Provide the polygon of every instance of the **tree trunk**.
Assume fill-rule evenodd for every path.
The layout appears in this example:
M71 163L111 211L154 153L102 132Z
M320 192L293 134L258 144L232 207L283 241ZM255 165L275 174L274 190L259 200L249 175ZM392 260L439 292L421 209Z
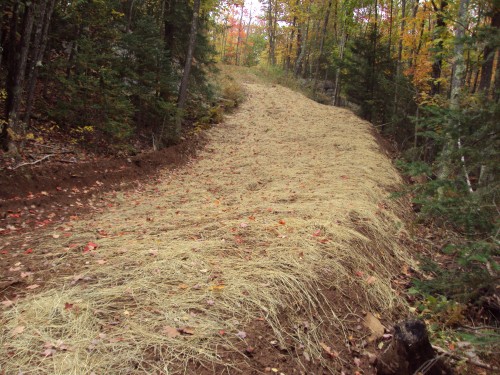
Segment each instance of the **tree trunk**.
M399 91L398 80L402 73L402 61L403 43L403 39L405 31L406 4L406 0L402 0L402 16L400 34L398 46L398 54L396 68L396 83L394 91L394 101L393 114L396 114L398 108L399 96Z
M446 29L446 25L444 12L448 5L448 0L441 0L440 8L434 7L434 11L437 12L436 31L435 29L433 39L440 39L436 46L436 50L434 60L432 67L432 71L431 90L431 95L435 95L440 94L441 90L441 85L439 81L441 76L442 63L443 59L442 53L444 45L440 34Z
M19 113L18 113L21 102L25 75L32 30L34 21L34 4L25 4L23 19L23 24L20 45L17 54L10 57L10 61L8 74L11 79L8 79L7 88L7 98L6 102L7 124L4 125L1 136L2 146L6 151L10 150L17 153L17 148L14 142L16 138L22 136L24 132L24 127L18 122ZM11 16L17 18L17 13Z
M131 0L129 9L128 13L126 30L128 34L131 30L131 26L133 15L133 11L135 0ZM162 6L164 6L164 4L162 1Z
M39 70L42 65L43 56L44 56L48 38L48 34L51 18L55 3L55 0L47 0L48 4L44 5L42 11L42 16L36 30L35 39L35 51L33 55L33 60L31 64L31 69L29 73L28 84L28 91L24 121L29 127L31 112L35 96L35 89Z
M177 117L175 129L174 140L177 143L180 139L182 127L182 115L187 99L188 87L194 51L196 43L197 33L197 26L201 0L194 0L193 9L193 14L192 18L189 42L183 75L180 86L178 99L177 106L181 113Z
M479 91L483 92L489 97L492 80L494 61L496 49L491 42L484 47L483 56L483 62L481 68L481 75L479 85ZM492 15L491 22L491 26L492 30L496 30L500 29L500 11L497 7Z
M340 67L337 67L336 72L334 88L333 105L336 106L339 104L340 92ZM339 47L339 59L341 63L343 62L344 56L345 47L347 42L347 35L346 34L342 35L341 40Z
M469 0L460 0L458 15L458 20L455 25L455 38L453 70L451 85L450 102L450 109L456 111L460 109L460 94L462 89L465 70L465 63L463 54L464 48L464 38L465 32L467 11ZM451 171L452 153L455 146L459 141L459 139L454 139L451 133L457 133L454 131L457 126L457 124L453 122L448 125L450 129L445 135L445 143L440 158L440 171L438 177L441 179L447 179L449 176Z
M297 77L302 69L301 69L304 58L306 54L307 48L307 43L308 39L309 29L310 18L308 17L306 24L305 31L304 35L301 41L301 44L300 53L295 64L294 73L295 76ZM308 10L309 12L309 7Z
M316 91L317 80L319 73L320 67L322 62L323 56L324 43L326 36L330 13L332 5L332 0L329 0L327 9L325 14L323 26L320 37L319 53L318 58L316 64L316 70L314 75L313 86L313 91Z
M268 63L273 66L275 65L275 24L276 20L273 21L273 0L268 0L268 7L267 11L268 23L268 30L269 46L269 50Z
M243 0L241 7L241 11L238 30L238 35L236 49L236 64L238 67L240 60L240 55L239 57L240 51L240 46L242 38L241 37L242 28L243 22L244 2Z
M293 18L292 24L292 28L290 36L290 40L289 45L287 50L287 54L285 68L286 72L288 73L290 69L291 65L291 57L293 49L293 45L295 37L295 33L297 17L295 15Z

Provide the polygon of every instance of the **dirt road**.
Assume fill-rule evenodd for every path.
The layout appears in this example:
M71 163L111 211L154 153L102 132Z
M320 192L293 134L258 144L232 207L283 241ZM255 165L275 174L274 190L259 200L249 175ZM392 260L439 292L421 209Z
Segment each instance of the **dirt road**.
M286 88L253 82L244 84L249 97L243 105L221 125L209 131L209 143L202 152L186 166L174 172L167 172L143 190L120 193L108 211L90 220L73 222L43 234L39 241L45 247L38 257L51 269L78 270L38 287L37 274L23 268L22 260L9 272L29 278L28 297L2 304L0 340L0 372L34 374L211 374L306 373L371 372L366 351L377 351L375 344L365 345L371 330L363 325L364 313L369 312L386 322L406 309L391 284L411 260L400 244L407 237L401 219L405 209L388 195L401 181L387 156L381 151L370 131L370 125L346 110L317 104Z

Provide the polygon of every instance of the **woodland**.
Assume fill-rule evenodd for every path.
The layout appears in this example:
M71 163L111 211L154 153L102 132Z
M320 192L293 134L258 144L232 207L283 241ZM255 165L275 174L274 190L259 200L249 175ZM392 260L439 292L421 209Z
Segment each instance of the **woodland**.
M275 87L287 87L326 107L349 111L366 120L383 153L388 153L405 181L396 188L388 188L389 202L407 201L411 212L406 219L411 239L407 243L417 261L403 269L404 287L400 291L414 316L426 322L431 340L442 356L454 359L458 373L488 373L498 368L500 301L499 177L500 81L500 0L142 0L36 0L2 0L0 12L0 180L26 167L33 170L68 154L75 156L59 162L72 163L77 172L80 160L127 160L143 153L177 150L237 113L248 99L248 92L266 102L268 113L274 112L274 98L244 85L265 82L264 90L299 100ZM302 123L306 143L318 138L313 126L301 122L299 112L287 126ZM316 337L320 349L316 355L337 359L335 350ZM193 335L190 328L167 328L168 339ZM46 346L44 358L65 350L59 343ZM238 231L254 224L256 214L249 213L245 222L234 224ZM248 130L247 136L262 140L274 131L270 126L257 135ZM321 161L334 163L338 153L333 147ZM196 355L184 347L180 357L191 363ZM325 228L318 226L311 229L313 238L322 238ZM89 241L83 252L94 251L102 245ZM355 160L359 167L372 168L371 160ZM18 218L19 212L8 210L1 218ZM237 348L251 358L255 347ZM351 135L348 131L334 130L348 142ZM0 228L1 236L11 236L16 231ZM278 315L271 325L274 333L280 325ZM281 231L289 222L283 218L276 226ZM13 325L12 338L25 330ZM267 183L260 181L249 191L258 190ZM341 181L354 179L346 172L342 172ZM388 186L396 179L395 175L383 180ZM365 280L370 286L383 276ZM238 246L246 240L235 233ZM238 331L237 338L246 339L246 332ZM226 284L213 287L219 293ZM368 266L355 274L370 272ZM306 344L307 353L317 353ZM154 370L145 366L143 374ZM193 180L192 191L199 189ZM178 288L187 289L188 281ZM226 159L234 157L232 149Z

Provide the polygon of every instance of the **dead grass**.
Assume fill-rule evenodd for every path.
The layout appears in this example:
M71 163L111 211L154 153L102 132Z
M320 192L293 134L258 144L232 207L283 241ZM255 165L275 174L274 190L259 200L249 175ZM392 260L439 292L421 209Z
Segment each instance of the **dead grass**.
M190 361L238 366L221 357L222 348L237 351L238 332L243 331L257 318L265 318L280 343L290 338L315 358L320 358L325 325L333 325L342 333L343 326L340 305L348 304L350 309L377 312L387 317L405 305L391 288L390 281L411 258L398 242L405 230L400 217L404 211L400 202L388 199L388 190L402 182L388 159L380 153L366 123L345 110L319 105L288 89L251 84L246 86L249 98L225 124L209 131L210 143L198 158L182 169L169 174L140 194L117 196L118 206L94 220L77 224L80 242L97 241L98 250L78 256L83 265L81 274L59 280L43 291L5 310L2 317L0 367L5 373L46 374L102 374L183 373ZM343 301L326 301L325 290L334 290L347 298ZM96 240L97 230L108 232L107 237ZM180 335L169 334L165 327L180 329ZM20 326L26 327L22 333L12 335L12 330ZM54 252L65 244L51 241ZM307 331L299 327L304 320L310 325ZM48 348L53 350L48 357L41 354ZM332 369L336 363L324 363Z

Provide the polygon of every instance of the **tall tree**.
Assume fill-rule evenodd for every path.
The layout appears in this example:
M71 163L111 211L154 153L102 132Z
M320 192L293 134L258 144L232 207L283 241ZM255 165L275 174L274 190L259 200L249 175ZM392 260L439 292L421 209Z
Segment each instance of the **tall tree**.
M35 14L35 4L28 1L22 4L16 2L11 17L10 44L9 63L7 85L7 97L5 111L7 122L2 129L1 139L4 150L18 151L14 141L24 133L24 127L19 120L19 112L22 96L27 63ZM21 35L20 43L16 41L17 37L16 32L20 5L24 8L22 20Z
M192 64L194 51L196 43L197 33L198 20L200 9L200 4L201 0L194 0L193 11L189 41L187 49L186 58L183 75L180 86L179 91L177 106L180 111L184 110L187 98L188 88ZM176 122L176 125L174 137L178 141L181 135L182 127L182 118L179 116Z

